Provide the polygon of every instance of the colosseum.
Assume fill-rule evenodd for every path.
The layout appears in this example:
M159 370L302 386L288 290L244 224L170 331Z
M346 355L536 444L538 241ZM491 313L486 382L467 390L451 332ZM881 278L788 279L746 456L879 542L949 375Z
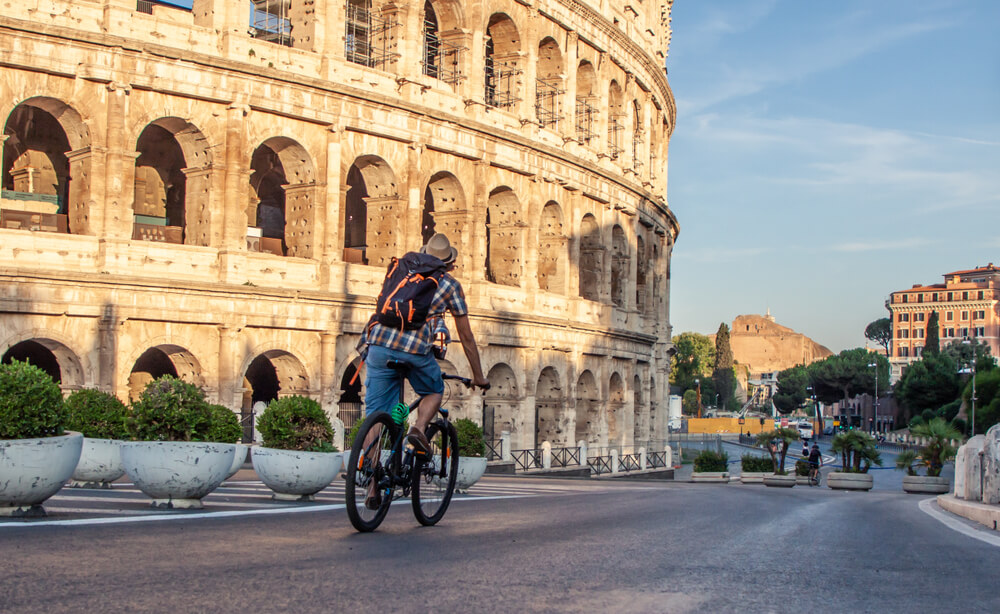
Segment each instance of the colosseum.
M668 141L677 115L664 68L670 35L670 0L0 0L0 118L4 123L0 164L0 352L4 361L29 359L53 375L65 391L97 387L129 400L152 378L169 373L201 385L210 399L240 413L251 435L253 412L278 395L303 394L319 400L342 434L363 411L356 342L370 314L390 257L417 248L434 231L446 232L460 251L457 275L465 288L473 327L492 388L484 394L453 390L449 402L456 415L474 418L493 439L506 430L515 449L589 441L594 446L628 446L665 437L671 328L668 317L671 250L680 228L666 201ZM449 370L469 374L457 344L449 354Z

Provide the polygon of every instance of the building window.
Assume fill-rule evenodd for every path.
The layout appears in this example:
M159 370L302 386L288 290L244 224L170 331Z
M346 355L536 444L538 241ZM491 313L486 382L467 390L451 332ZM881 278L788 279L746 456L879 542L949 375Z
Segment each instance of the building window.
M909 320L909 314L907 313L899 313L898 316L898 321L901 322L908 322Z
M984 337L985 335L985 327L974 327L973 330L973 336L978 337Z
M933 296L932 300L935 302L937 302L939 298L939 294L936 292L931 296Z
M908 295L904 294L903 296L902 294L902 301L903 303L907 303L908 301Z
M961 334L962 338L967 338L969 335L969 328L962 328L961 330Z
M898 356L901 357L908 357L909 355L909 348L907 347L902 347L898 348Z
M917 322L923 322L925 317L925 313L917 313L916 315L915 313L914 321Z
M968 320L969 312L967 311L962 311L961 314L961 320L964 321Z
M978 310L973 313L973 318L976 319L985 319L985 311L983 310Z
M953 321L954 317L954 312L948 311L950 312L946 312L946 321Z
M968 291L964 291L962 294L962 300L968 300L969 298L969 293Z
M920 357L923 353L923 346L917 346L913 348L915 357Z
M980 291L982 290L978 291L978 298L979 300L983 300L984 298L984 291Z
M924 329L915 329L914 332L914 337L917 338L923 339L924 337Z
M949 301L953 300L953 294L952 292L948 292L947 295L947 300Z
M955 336L955 329L953 328L948 328L947 331L946 336L950 338L954 338Z

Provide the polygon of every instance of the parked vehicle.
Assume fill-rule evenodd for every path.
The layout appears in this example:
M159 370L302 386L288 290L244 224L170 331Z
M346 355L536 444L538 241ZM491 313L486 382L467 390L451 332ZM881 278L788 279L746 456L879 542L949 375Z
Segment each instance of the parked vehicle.
M802 439L807 440L812 439L814 434L813 431L813 424L809 421L801 421L797 424L797 428Z

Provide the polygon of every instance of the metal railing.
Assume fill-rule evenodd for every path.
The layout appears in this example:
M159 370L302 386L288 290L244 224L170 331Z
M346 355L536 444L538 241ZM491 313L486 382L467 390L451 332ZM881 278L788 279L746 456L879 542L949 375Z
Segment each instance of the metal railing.
M647 469L663 468L667 467L666 462L666 451L661 451L659 452L653 452L647 453Z
M561 467L576 466L580 465L580 447L565 447L561 448L551 448L551 467Z
M637 471L641 470L640 455L638 454L624 454L619 457L619 465L618 470L627 472L630 471Z
M486 440L484 441L486 448L486 457L488 461L497 460L502 459L502 440Z
M587 458L587 463L590 468L592 473L599 475L612 472L611 461L611 456L598 456L594 457Z
M523 450L516 450L512 451L512 458L517 468L525 471L530 469L542 467L541 454L541 450L531 449L525 449Z

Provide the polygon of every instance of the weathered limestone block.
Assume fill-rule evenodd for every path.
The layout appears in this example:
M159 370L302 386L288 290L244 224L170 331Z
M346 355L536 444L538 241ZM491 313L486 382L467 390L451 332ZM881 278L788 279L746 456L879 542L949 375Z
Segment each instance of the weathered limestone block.
M982 502L990 504L1000 504L1000 425L995 425L987 431L983 451L983 483Z
M977 435L969 440L966 444L960 447L956 457L955 482L955 496L962 499L976 501L981 499L981 454L985 441L985 436Z

